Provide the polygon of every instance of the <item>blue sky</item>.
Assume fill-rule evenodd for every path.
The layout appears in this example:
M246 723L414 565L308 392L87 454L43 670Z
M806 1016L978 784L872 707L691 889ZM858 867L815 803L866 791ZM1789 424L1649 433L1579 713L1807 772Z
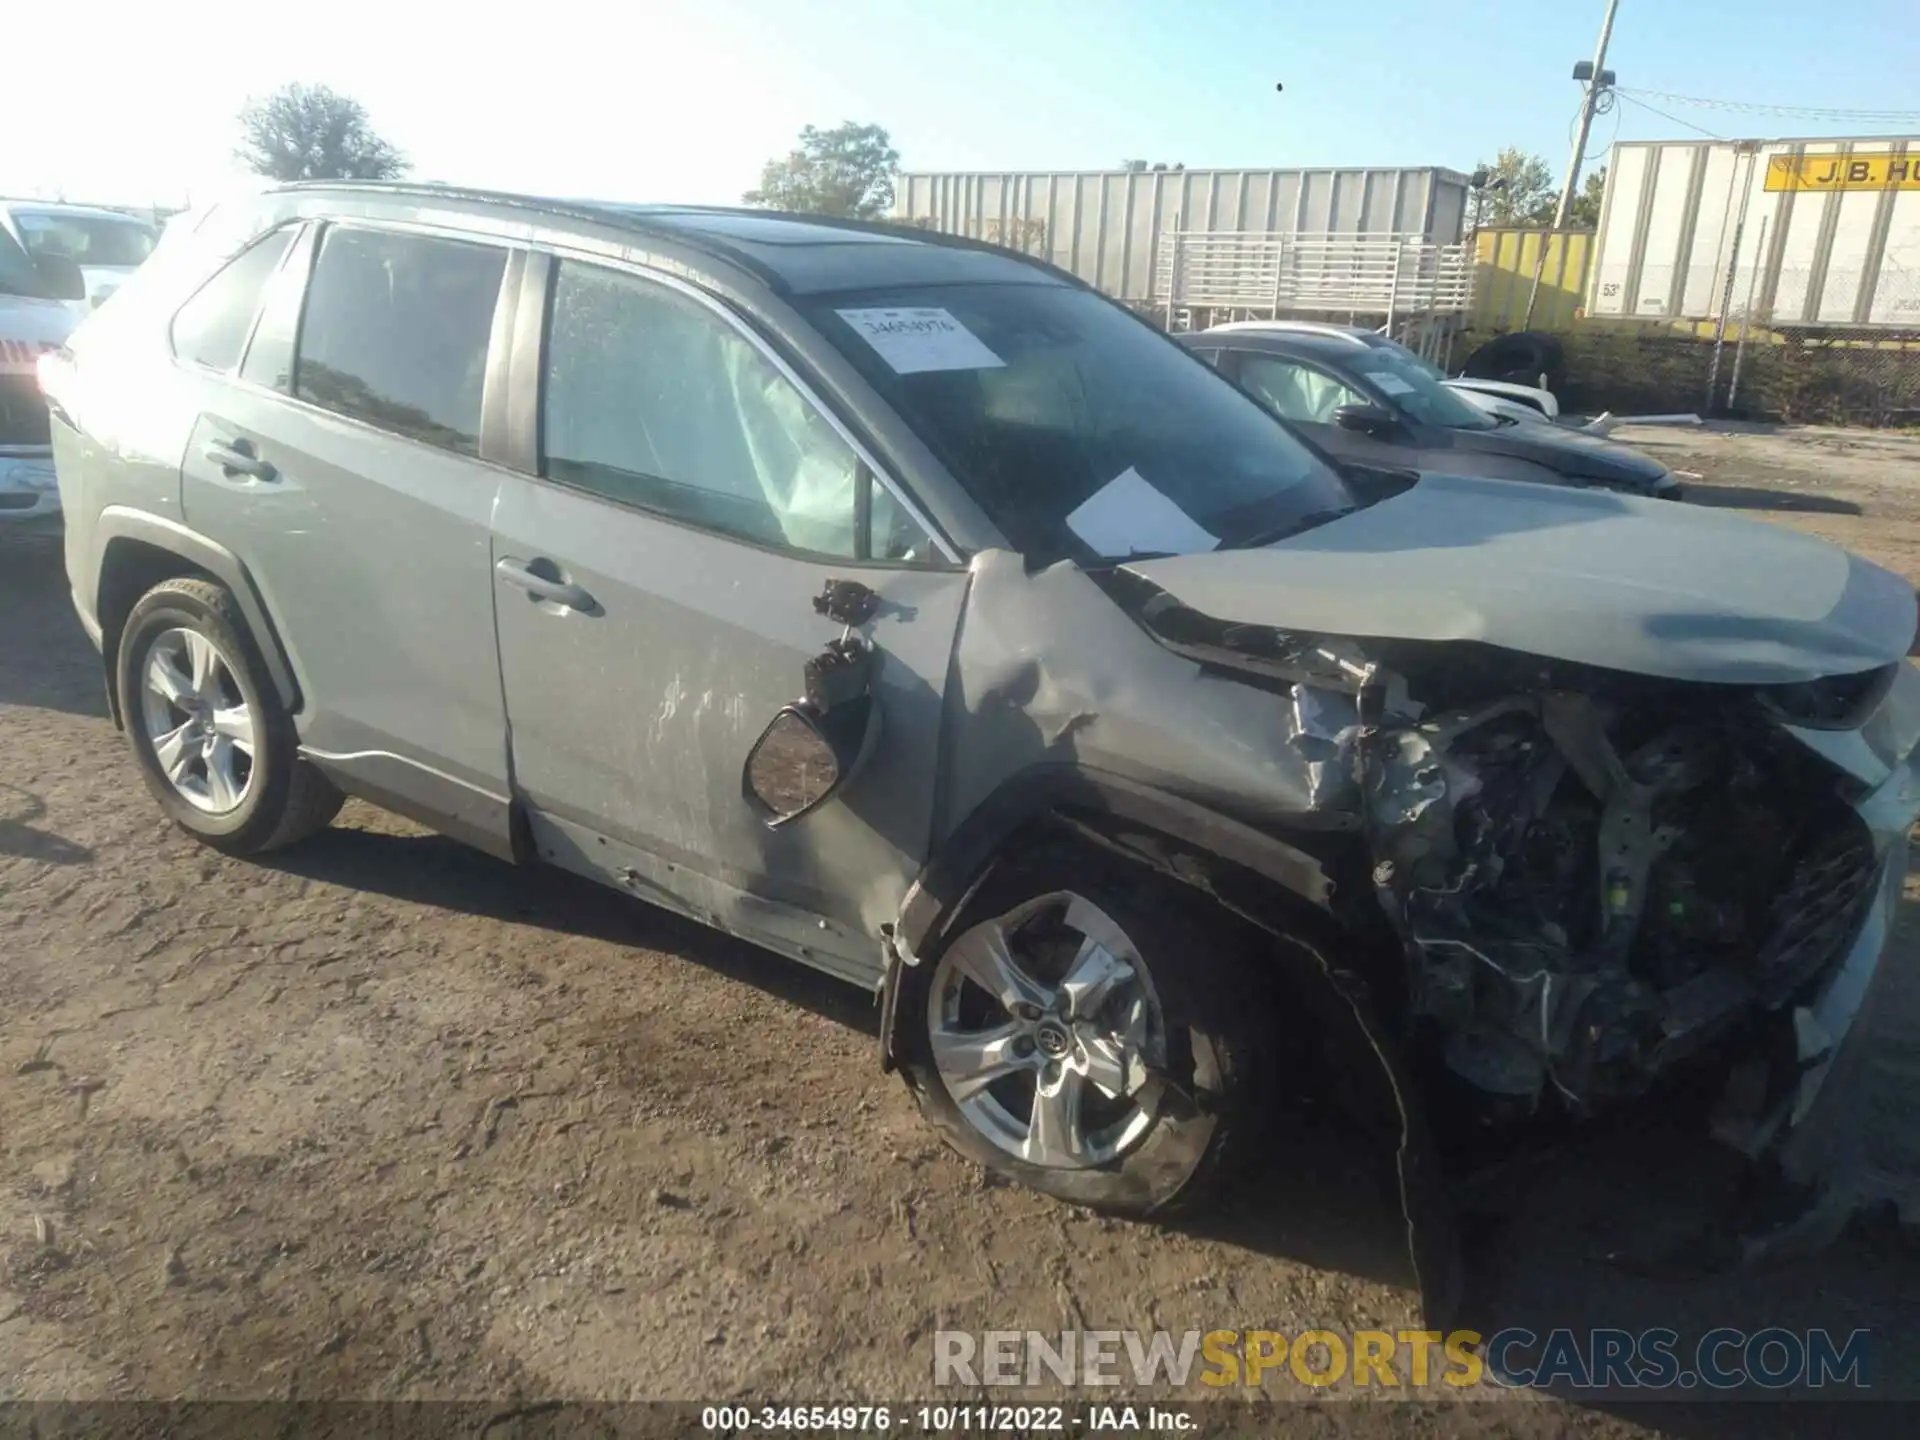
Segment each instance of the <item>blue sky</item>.
M1516 143L1564 167L1579 92L1568 71L1593 51L1603 0L992 0L540 0L535 28L510 24L503 8L398 0L275 6L252 0L99 0L79 29L58 6L17 4L9 19L8 126L0 145L0 190L132 203L203 198L232 181L233 114L248 96L293 79L322 81L359 98L426 179L634 200L734 201L805 124L875 121L890 128L906 169L1103 168L1134 156L1192 166L1445 165L1462 168ZM1622 0L1609 63L1627 87L1781 105L1920 110L1920 10L1909 0ZM1655 104L1719 136L1920 133L1920 123L1858 125ZM1612 139L1680 138L1697 132L1626 103L1598 121L1591 152Z

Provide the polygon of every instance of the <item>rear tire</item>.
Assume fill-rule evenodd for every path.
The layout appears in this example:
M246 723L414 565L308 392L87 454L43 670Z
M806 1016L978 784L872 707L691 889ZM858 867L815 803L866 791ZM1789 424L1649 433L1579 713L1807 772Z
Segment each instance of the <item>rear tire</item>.
M948 944L902 972L898 1000L903 1032L902 1070L923 1112L960 1154L1011 1180L1066 1201L1140 1219L1201 1209L1236 1169L1265 1094L1276 1039L1252 950L1258 934L1175 882L1074 848L1003 861L957 919Z
M264 664L230 591L210 581L180 578L157 584L134 605L121 632L115 672L120 709L134 757L151 792L172 820L193 837L228 854L249 855L289 845L327 826L345 799L323 774L299 756L294 722L264 677Z
M1463 364L1463 373L1470 378L1534 385L1540 384L1542 374L1554 380L1560 375L1564 362L1564 348L1558 338L1545 332L1520 331L1498 336L1477 348Z

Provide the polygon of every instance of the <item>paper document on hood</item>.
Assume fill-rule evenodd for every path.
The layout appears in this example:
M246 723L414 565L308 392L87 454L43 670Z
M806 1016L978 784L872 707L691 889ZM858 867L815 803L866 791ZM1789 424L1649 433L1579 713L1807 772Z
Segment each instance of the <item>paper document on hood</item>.
M1414 387L1399 376L1384 372L1365 372L1368 379L1388 394L1397 396L1413 393Z
M1065 518L1072 532L1105 558L1123 559L1135 553L1187 554L1214 550L1219 538L1208 532L1131 467L1092 495Z
M839 309L835 312L869 343L897 374L911 374L933 371L972 370L1003 367L1004 361L943 307Z

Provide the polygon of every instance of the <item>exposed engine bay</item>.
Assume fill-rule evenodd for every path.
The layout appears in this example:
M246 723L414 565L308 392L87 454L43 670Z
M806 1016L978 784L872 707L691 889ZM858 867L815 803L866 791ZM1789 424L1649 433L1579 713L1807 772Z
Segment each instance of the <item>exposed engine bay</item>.
M1484 645L1326 639L1204 617L1148 584L1121 581L1120 599L1165 646L1269 688L1284 707L1315 812L1349 815L1365 838L1372 892L1406 956L1405 999L1411 1035L1478 1099L1481 1120L1520 1118L1550 1107L1579 1116L1644 1093L1687 1061L1742 1039L1748 1052L1767 1016L1788 1043L1773 1083L1789 1083L1795 1067L1792 1012L1842 959L1877 890L1874 840L1852 805L1851 781L1786 733L1782 726L1856 727L1887 692L1893 666L1804 685L1761 687L1671 681L1526 656Z
M1793 1004L1841 956L1874 886L1875 860L1866 829L1835 794L1834 777L1770 741L1748 703L1676 693L1662 703L1566 691L1510 696L1398 725L1389 716L1356 744L1376 895L1409 949L1412 1011L1437 1028L1444 1065L1485 1095L1528 1109L1550 1092L1576 1113L1640 1093L1678 1062L1703 1051L1755 1013Z

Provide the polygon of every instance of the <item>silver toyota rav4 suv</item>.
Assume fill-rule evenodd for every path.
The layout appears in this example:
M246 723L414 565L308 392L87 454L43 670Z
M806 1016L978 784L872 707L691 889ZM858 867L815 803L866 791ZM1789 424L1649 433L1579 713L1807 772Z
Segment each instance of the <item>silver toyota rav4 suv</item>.
M193 837L240 855L301 840L358 794L512 862L560 865L876 991L884 1051L946 1138L979 1163L1060 1197L1139 1215L1196 1203L1226 1171L1265 1096L1327 1078L1390 1135L1409 1209L1443 1216L1455 1140L1722 1092L1713 1132L1809 1193L1803 1226L1903 1180L1871 1164L1872 1086L1909 965L1881 962L1920 796L1915 590L1900 578L1809 537L1698 507L1456 475L1340 467L1183 348L1069 275L1007 251L917 231L721 209L640 208L403 187L335 185L272 190L184 226L46 365L73 602L104 655L113 715L156 801ZM1444 1223L1410 1226L1424 1283L1453 1251Z

